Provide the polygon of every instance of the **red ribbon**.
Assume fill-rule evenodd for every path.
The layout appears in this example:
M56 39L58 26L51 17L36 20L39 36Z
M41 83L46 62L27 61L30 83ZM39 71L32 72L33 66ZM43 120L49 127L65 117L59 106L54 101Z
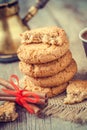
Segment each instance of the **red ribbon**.
M14 90L5 89L1 89L6 93L12 95L16 97L16 100L15 101L20 105L24 107L32 114L34 113L34 111L32 107L30 106L29 106L28 102L33 103L38 103L38 102L40 98L38 95L27 90L21 89L20 90L19 82L19 78L15 75L11 75L10 80L10 84L13 86ZM14 81L15 79L16 83Z

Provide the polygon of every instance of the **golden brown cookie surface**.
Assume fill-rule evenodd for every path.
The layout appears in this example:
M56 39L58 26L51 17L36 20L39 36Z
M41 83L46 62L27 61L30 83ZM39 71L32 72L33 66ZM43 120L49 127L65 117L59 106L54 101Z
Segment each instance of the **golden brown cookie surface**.
M18 113L16 111L16 104L14 102L10 102L8 101L7 103L7 100L4 104L0 105L0 122L7 122L16 120L18 116Z
M72 58L72 60L69 66L68 66L62 71L52 76L43 78L35 78L27 76L26 77L32 82L36 85L43 87L52 87L57 86L66 82L72 79L75 74L77 71L77 67L76 63Z
M69 42L66 34L64 30L60 28L56 27L43 27L45 28L32 29L34 30L27 31L20 35L22 35L22 42L25 44L22 44L19 48L17 52L18 54L19 59L24 62L31 64L33 64L46 63L57 59L64 55L68 50L69 48Z
M22 45L19 47L17 53L20 60L27 63L32 64L46 63L57 59L64 55L68 50L69 48L69 43L64 43L64 44L60 46L52 45L44 44L40 43L42 44L36 44Z
M65 55L54 61L48 63L42 64L26 64L25 62L21 62L19 63L19 67L22 73L25 73L23 74L28 75L32 77L42 77L51 76L61 71L69 65L72 59L72 55L70 51L68 51Z
M35 29L30 30L25 32L22 34L21 35L22 39L22 43L24 44L39 43L56 44L54 45L63 45L63 43L68 42L68 39L66 34L64 30L56 26L52 27L46 27Z
M35 92L45 93L48 97L52 97L57 95L65 91L68 84L69 83L65 83L61 85L57 86L54 88L43 88L39 86L34 85L32 82L27 79L29 78L24 77L21 81L20 85L21 84L22 84L22 88L30 91Z
M71 81L67 87L67 96L64 101L64 103L69 104L77 103L83 101L85 99L87 99L87 80L74 80L76 81Z

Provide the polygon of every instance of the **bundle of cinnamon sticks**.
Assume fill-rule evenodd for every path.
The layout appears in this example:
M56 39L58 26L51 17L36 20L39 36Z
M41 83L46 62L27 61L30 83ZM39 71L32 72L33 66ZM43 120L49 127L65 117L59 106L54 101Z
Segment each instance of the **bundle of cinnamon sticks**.
M27 95L27 99L31 99L31 101L27 100L27 104L28 104L30 108L32 108L34 112L33 113L40 117L41 111L46 105L47 107L48 102L48 98L47 98L46 94L42 93L31 92L29 91L30 92L30 96L28 97ZM11 95L7 93L3 92L2 88L0 91L0 101L10 101L15 102L17 97L16 96L11 94ZM9 81L5 80L1 78L0 79L0 85L2 85L4 89L5 87L7 90L11 90L15 92L15 90ZM39 98L39 100L38 101L34 103L35 102L30 102L35 99L34 98L32 95L34 95L34 94L38 96ZM23 94L27 94L28 92L28 91L24 91Z

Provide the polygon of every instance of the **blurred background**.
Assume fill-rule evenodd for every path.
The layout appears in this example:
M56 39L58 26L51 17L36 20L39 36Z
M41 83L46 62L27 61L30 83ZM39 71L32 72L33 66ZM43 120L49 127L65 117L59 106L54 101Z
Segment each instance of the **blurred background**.
M78 59L78 54L79 50L83 51L84 51L84 49L82 50L82 46L81 42L78 37L79 31L85 27L87 26L87 0L44 0L0 0L0 55L1 53L0 58L5 58L9 57L10 54L11 58L13 56L15 56L16 52L17 49L20 44L20 33L30 28L30 29L47 26L55 26L55 25L63 28L66 32L69 38L70 42L70 47L72 52L76 59L77 57ZM12 13L10 18L7 7L10 9L12 8L13 14ZM9 5L5 5L5 3L9 3ZM37 3L41 2L40 3L40 4ZM4 6L3 4L4 2Z

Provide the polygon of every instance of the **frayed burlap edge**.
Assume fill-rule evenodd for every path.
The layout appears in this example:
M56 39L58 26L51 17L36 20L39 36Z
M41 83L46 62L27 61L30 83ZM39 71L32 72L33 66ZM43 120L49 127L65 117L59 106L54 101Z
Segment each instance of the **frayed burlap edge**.
M61 94L63 95L60 95L54 98L48 100L48 106L46 107L45 108L42 112L46 115L44 116L49 116L61 118L61 119L73 122L82 124L87 123L87 100L83 101L83 102L71 105L67 105L63 103L65 96L65 94Z

